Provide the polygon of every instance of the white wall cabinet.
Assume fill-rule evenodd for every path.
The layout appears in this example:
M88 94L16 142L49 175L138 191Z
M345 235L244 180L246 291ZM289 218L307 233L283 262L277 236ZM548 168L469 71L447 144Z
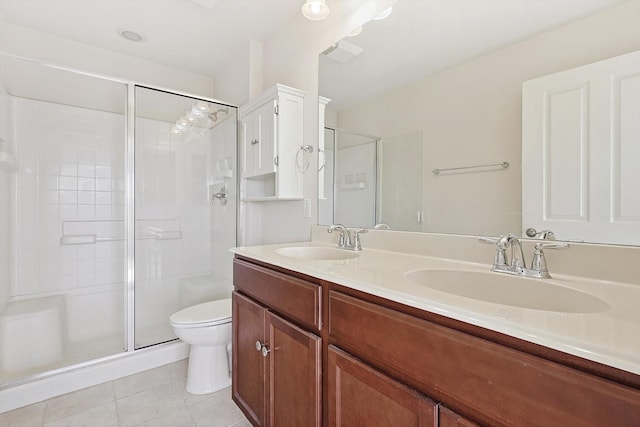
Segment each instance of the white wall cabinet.
M242 199L246 201L265 201L272 200L301 199L303 195L303 175L297 164L297 157L303 143L303 111L304 91L277 84L260 96L239 109L241 141L241 159Z
M550 229L561 239L571 238L592 242L627 244L637 244L640 233L640 169L637 165L640 152L640 51L628 54L525 82L523 86L522 198L523 206L523 228Z
M242 146L244 150L242 173L245 178L250 178L276 172L276 161L277 157L275 141L276 135L276 100L270 100L245 116L242 122Z

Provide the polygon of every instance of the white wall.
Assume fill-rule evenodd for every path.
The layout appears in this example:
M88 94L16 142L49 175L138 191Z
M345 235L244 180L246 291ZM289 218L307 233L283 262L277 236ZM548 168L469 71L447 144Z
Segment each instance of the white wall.
M521 97L522 81L640 49L640 2L632 1L451 68L441 73L426 78L339 115L339 127L360 130L383 137L416 130L423 131L423 189L424 231L476 234L521 232ZM453 167L507 161L512 165L500 172L435 176L430 171L435 168ZM382 103L385 109L377 108Z

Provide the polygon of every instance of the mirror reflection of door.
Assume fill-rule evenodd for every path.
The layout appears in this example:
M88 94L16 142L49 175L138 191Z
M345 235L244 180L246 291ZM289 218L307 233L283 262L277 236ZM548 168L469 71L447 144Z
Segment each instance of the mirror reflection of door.
M318 223L322 225L330 225L335 223L334 218L334 181L335 145L335 130L330 128L324 128L324 147L320 154L318 180L319 178L318 205Z
M415 231L421 231L422 227L422 132L417 131L405 134L384 138L378 142L377 161L377 195L376 199L377 213L376 223L384 223L389 225L392 230Z

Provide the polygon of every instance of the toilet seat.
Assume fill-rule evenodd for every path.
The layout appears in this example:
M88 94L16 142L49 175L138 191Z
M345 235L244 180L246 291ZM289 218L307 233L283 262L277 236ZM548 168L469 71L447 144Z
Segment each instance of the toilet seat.
M208 302L189 307L177 312L170 316L170 322L172 326L182 328L198 328L219 325L231 322L232 310L232 304L231 299L223 299Z

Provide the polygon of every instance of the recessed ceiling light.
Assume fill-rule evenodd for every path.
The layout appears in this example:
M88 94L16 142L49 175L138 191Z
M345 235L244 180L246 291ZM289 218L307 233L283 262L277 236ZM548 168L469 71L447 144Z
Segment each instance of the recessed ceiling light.
M118 29L118 34L122 37L130 41L135 42L141 42L145 40L144 36L132 30L120 29L119 31Z

